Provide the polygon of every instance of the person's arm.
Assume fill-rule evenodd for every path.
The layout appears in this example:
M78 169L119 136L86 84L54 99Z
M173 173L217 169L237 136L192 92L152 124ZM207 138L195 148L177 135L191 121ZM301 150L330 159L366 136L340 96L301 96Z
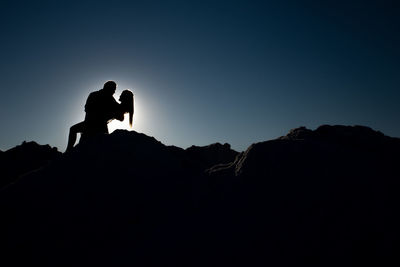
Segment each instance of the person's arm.
M123 121L124 119L124 113L122 112L117 112L116 116L115 114L115 119L120 120L118 121Z
M110 119L116 119L120 121L123 121L124 119L124 112L122 108L122 105L115 101L115 99L113 98L109 105Z
M116 109L115 110L115 119L120 120L118 121L123 121L124 119L124 113L126 112L124 112L121 104L116 103L117 105Z

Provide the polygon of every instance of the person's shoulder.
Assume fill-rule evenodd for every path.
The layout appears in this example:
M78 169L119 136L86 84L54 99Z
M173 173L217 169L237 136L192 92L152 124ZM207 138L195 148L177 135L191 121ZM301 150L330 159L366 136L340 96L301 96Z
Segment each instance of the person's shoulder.
M99 89L98 91L94 91L89 94L88 98L95 98L96 97L101 96L101 92Z
M116 99L112 96L110 99L110 101L112 101L114 103L119 104Z
M100 90L96 90L98 91L94 91L89 94L91 95L98 95L102 93L102 91Z

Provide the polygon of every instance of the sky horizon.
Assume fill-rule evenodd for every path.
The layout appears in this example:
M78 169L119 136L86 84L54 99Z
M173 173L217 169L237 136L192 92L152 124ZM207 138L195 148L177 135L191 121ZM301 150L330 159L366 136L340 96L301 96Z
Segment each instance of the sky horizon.
M1 81L0 114L3 125L0 134L0 150L4 151L20 144L25 140L58 147L59 151L65 151L69 128L84 119L84 105L89 93L100 89L107 80L114 80L118 85L115 99L125 89L131 89L135 95L135 109L133 130L152 136L165 144L186 148L192 145L202 146L217 142L230 144L234 150L243 151L253 143L273 139L286 134L291 129L303 126L314 129L323 124L362 125L370 127L392 137L400 137L400 92L399 88L400 76L400 31L399 4L394 1L289 1L121 1L18 1L2 1L0 59ZM122 124L113 123L109 128L127 128L128 123L126 119Z

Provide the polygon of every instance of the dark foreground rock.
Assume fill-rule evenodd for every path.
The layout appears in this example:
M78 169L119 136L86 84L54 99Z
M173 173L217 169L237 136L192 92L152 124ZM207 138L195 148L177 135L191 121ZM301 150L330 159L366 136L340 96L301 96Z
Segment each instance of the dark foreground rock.
M8 184L13 182L21 176L29 172L34 171L41 168L45 166L50 162L61 156L62 153L58 151L56 147L51 147L48 145L40 145L35 142L24 142L20 145L15 147L4 152L0 151L0 169L1 171L0 188Z
M26 175L0 193L0 202L3 218L1 224L2 234L2 265L31 266L306 266L357 266L364 265L395 266L399 264L398 254L400 241L400 179L400 141L366 127L322 126L314 131L299 127L282 138L251 145L246 151L238 154L225 145L217 144L209 147L184 149L166 146L151 137L133 132L118 131L108 136L100 136L80 146L38 171Z

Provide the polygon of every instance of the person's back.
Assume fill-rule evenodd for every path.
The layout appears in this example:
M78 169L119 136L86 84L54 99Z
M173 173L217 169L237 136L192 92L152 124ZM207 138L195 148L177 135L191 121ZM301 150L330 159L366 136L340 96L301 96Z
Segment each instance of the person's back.
M108 129L107 125L108 121L112 119L115 112L119 105L114 98L113 95L116 89L116 83L112 81L107 81L104 85L103 89L90 93L85 105L85 109L86 115L84 121L74 125L70 128L70 132L68 140L67 151L71 150L75 144L76 138L77 133L81 133L81 141L86 139L97 134L108 134Z
M86 114L85 119L86 128L84 134L88 136L99 133L108 133L108 129L107 125L109 119L110 120L114 111L119 105L114 98L113 95L115 91L115 86L112 85L107 88L107 82L103 89L90 93L85 105L85 110Z

